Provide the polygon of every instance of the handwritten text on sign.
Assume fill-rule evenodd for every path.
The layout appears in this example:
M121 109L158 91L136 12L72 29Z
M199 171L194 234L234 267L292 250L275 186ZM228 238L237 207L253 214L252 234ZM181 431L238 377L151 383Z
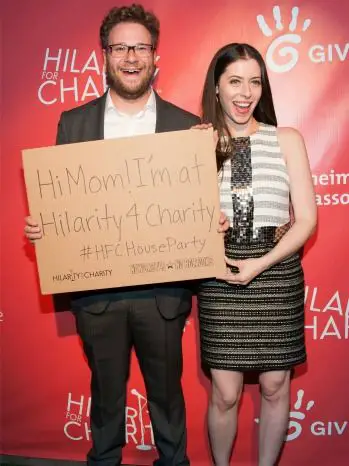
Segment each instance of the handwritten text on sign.
M222 238L217 232L219 212L219 203L212 131L189 130L177 132L75 144L23 151L24 170L31 215L39 222L44 238L37 243L37 255L42 293L50 293L123 286L211 277L224 271Z

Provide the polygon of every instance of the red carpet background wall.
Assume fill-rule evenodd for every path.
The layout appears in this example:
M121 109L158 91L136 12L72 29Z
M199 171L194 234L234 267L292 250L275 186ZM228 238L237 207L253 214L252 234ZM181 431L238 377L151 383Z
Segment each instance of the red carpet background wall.
M348 464L349 422L349 328L348 279L349 145L349 4L347 0L251 0L243 2L231 0L149 0L143 3L160 17L162 30L160 41L156 87L161 96L195 113L199 112L199 103L205 72L213 53L224 44L235 41L252 43L266 58L280 125L297 127L305 137L313 172L319 210L319 226L317 235L306 247L303 261L306 275L306 332L309 358L306 366L297 369L293 382L290 427L281 465L344 466ZM1 189L2 246L1 321L3 354L2 381L3 453L23 456L82 460L89 447L89 374L75 330L73 319L69 312L54 312L52 298L40 296L36 270L34 248L25 242L23 236L23 219L27 212L21 163L21 149L53 145L59 116L62 111L90 100L103 92L102 61L98 41L99 24L108 8L121 3L102 0L12 1L3 6L3 47ZM185 364L183 380L188 413L189 451L193 465L210 464L205 430L205 414L209 385L200 368L195 304L183 338ZM146 404L145 392L137 364L134 359L128 390L126 463L149 464L156 455ZM255 464L257 453L258 386L248 384L241 405L239 432L234 455L235 464L246 466Z

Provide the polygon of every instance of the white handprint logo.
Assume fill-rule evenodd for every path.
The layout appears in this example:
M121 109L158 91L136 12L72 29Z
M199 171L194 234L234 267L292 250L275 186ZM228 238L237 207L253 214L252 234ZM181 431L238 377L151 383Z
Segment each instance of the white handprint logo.
M298 421L303 421L306 416L306 412L313 408L315 402L312 400L308 402L304 410L305 412L299 411L302 407L304 394L304 390L301 389L297 391L297 399L294 405L295 410L290 412L289 430L287 436L285 440L290 441L295 439L299 437L302 431L302 424Z
M295 439L299 437L302 431L302 424L298 421L303 421L306 416L306 412L310 410L316 403L312 400L308 402L305 408L305 412L299 411L302 407L304 394L304 390L301 389L297 391L297 399L294 405L295 410L290 412L289 418L288 433L284 441L290 441ZM259 425L259 418L255 418L255 422Z
M297 63L299 56L297 48L292 45L283 45L289 43L297 45L301 42L301 36L296 31L298 22L299 8L294 6L291 11L291 20L288 27L289 33L284 34L274 39L267 50L266 59L268 66L272 71L282 73L291 70ZM263 15L257 15L257 22L260 29L265 36L270 37L274 34L268 25ZM276 31L284 31L284 26L282 21L280 7L277 5L273 7L273 14L275 22ZM289 56L289 59L287 63L281 64L276 63L274 57L277 52L281 57ZM302 32L306 31L309 27L311 23L310 18L303 21ZM283 46L277 51L276 51L279 46Z

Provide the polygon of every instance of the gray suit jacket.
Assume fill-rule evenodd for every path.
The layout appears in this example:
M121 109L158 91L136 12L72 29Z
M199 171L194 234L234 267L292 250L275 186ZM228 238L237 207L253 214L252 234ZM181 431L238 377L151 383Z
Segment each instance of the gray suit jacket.
M99 140L104 138L104 115L107 92L103 96L83 105L62 113L58 126L56 144L64 144ZM137 287L131 289L141 290L153 288L154 290L159 310L164 317L168 319L174 318L178 315L190 311L192 291L190 282L160 284L153 287ZM155 92L156 100L156 133L183 130L189 129L193 125L200 123L200 118L162 99ZM82 310L93 313L103 313L107 308L111 300L117 298L117 294L121 291L130 291L129 287L122 289L118 288L105 290L93 290L86 292L72 293L71 298L72 310Z

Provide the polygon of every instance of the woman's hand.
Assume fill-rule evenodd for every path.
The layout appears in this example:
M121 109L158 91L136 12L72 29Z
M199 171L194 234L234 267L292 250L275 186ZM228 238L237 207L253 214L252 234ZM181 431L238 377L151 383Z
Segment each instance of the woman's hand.
M226 281L227 283L237 285L246 285L252 281L256 277L265 270L262 258L251 259L241 260L233 260L226 257L225 256L225 260L228 266L226 270L226 274L222 276L217 277L217 279ZM236 267L236 273L232 272L229 267Z
M199 124L191 127L191 129L207 130L208 129L213 128L213 125L210 123L205 124L203 123L204 124ZM217 145L218 141L218 134L217 130L214 130L213 135L215 147Z

